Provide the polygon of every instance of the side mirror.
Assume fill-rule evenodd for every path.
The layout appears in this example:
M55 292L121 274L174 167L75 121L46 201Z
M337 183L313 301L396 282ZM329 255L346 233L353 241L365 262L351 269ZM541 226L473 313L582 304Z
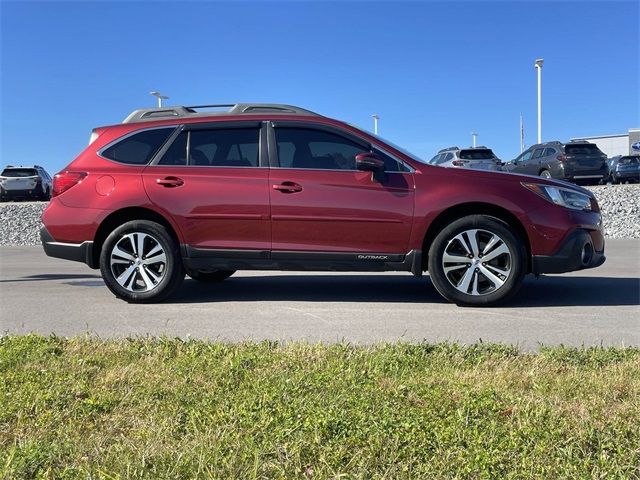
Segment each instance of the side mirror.
M370 171L374 172L379 171L384 171L384 161L377 157L374 153L367 152L355 155L356 169L364 171Z
M372 172L372 178L381 183L386 179L384 161L378 157L375 153L369 152L363 152L355 156L356 166L357 170Z

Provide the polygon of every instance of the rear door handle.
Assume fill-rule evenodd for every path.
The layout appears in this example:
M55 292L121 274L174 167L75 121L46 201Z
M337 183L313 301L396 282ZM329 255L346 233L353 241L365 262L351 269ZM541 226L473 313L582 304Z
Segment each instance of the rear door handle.
M283 193L295 193L299 192L303 190L302 186L294 182L287 181L280 184L275 184L271 187L275 190L277 190Z
M180 178L172 176L168 176L163 179L158 178L156 181L157 184L163 186L167 188L172 188L182 186L185 182Z

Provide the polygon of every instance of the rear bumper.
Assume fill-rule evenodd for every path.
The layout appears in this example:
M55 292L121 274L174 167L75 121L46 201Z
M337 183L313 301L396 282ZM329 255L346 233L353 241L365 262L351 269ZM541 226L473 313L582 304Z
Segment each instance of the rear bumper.
M47 256L85 263L85 264L94 269L98 267L93 260L93 241L86 241L79 244L71 243L56 242L45 227L41 227L40 234L43 248Z
M23 190L23 189L8 190L0 187L0 196L8 198L23 198L36 197L42 195L42 191L40 187L36 187L36 188L28 190L28 189Z
M546 256L542 255L534 255L532 258L532 273L536 274L549 273L561 273L597 267L605 263L604 246L600 252L595 250L592 238L588 231L579 229L572 232L561 245L557 252L553 255Z

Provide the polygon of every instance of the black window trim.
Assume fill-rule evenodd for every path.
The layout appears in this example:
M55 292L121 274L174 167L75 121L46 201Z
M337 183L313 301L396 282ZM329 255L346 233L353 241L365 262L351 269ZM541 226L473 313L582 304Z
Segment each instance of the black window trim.
M164 125L154 127L138 129L130 132L110 142L98 150L97 155L106 160L120 165L124 165L132 167L145 167L151 164L155 159L158 153L163 150L163 149L175 134L178 129L176 125ZM175 129L168 136L160 147L147 163L140 164L121 162L107 157L103 155L104 151L121 142L134 135L145 132L146 131L159 130L162 129Z
M335 169L313 168L302 168L280 167L275 132L278 127L318 130L327 132L343 138L351 142L362 146L364 152L371 152L375 149L379 150L397 162L405 166L410 171L390 171L384 173L414 173L415 169L385 149L379 144L373 144L358 136L330 125L302 120L270 120L268 123L268 139L267 146L269 154L269 164L270 168L279 170L283 169L290 170L313 171L357 172L362 171L357 169Z
M266 122L253 120L254 121L248 121L192 123L179 125L175 132L169 137L163 146L152 159L147 166L152 167L191 168L209 168L260 169L269 168L267 150L267 141ZM258 148L258 166L250 166L198 165L192 165L188 164L182 165L159 165L160 161L166 152L173 144L181 133L185 132L207 130L224 129L235 128L241 129L254 128L259 129ZM187 152L190 152L190 134L187 137Z

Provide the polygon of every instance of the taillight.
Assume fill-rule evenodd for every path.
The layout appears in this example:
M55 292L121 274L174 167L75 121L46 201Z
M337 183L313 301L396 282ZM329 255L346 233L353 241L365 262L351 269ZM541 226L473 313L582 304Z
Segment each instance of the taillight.
M565 154L561 154L556 157L558 161L562 162L567 161L567 156Z
M87 172L68 171L64 171L59 173L54 176L53 183L52 196L57 196L61 194L76 185L82 182L83 179L88 175Z

